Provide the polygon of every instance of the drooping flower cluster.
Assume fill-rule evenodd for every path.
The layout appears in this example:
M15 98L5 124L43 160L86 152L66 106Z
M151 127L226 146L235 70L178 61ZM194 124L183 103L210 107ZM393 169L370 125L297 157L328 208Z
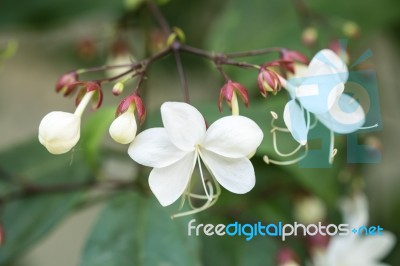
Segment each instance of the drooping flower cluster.
M226 81L220 90L218 102L218 107L221 112L224 100L231 109L232 115L218 120L207 129L204 119L197 109L187 103L167 102L162 105L161 112L164 127L148 129L136 136L138 129L137 121L142 124L146 116L146 111L142 100L138 92L145 75L148 65L170 53L183 49L196 54L200 50L183 46L175 35L167 44L171 47L145 60L112 66L106 66L69 72L60 78L56 85L56 91L68 96L79 90L76 97L77 110L73 113L52 112L45 116L39 125L39 140L52 154L61 154L69 151L79 142L81 115L90 101L94 102L94 109L99 108L103 99L102 82L116 82L111 91L116 97L124 92L125 84L128 80L138 76L136 88L119 103L116 113L116 117L109 127L109 133L112 139L121 144L130 144L128 151L133 160L142 165L153 167L149 179L150 188L163 206L170 205L180 197L207 200L201 210L213 205L219 194L219 183L231 192L242 194L251 190L255 183L255 175L253 167L248 158L253 156L263 137L263 133L258 125L248 118L239 115L239 107L238 98L242 100L245 106L249 107L249 92L242 84L229 78L222 68L223 63L257 69L258 73L257 83L261 95L265 97L270 93L276 95L283 87L289 92L290 98L283 111L283 118L287 128L279 128L274 125L274 121L279 118L276 112L272 112L272 137L275 150L279 156L292 156L304 146L307 152L307 135L312 126L310 125L311 115L331 130L331 142L330 161L335 154L334 145L334 132L346 134L360 129L365 120L365 114L358 102L343 92L349 74L346 64L331 50L322 50L315 55L308 65L308 58L295 50L279 49L280 59L258 65L231 61L228 56L208 54L205 50L199 54L212 59ZM276 144L276 132L289 132L300 145L294 151L285 154L279 151ZM197 164L205 196L192 193L190 180ZM79 74L100 70L108 72L110 77L94 81L80 81ZM263 156L266 163L288 164L295 163L306 156L305 152L301 157L291 161L278 162ZM208 179L204 176L203 164L211 175Z

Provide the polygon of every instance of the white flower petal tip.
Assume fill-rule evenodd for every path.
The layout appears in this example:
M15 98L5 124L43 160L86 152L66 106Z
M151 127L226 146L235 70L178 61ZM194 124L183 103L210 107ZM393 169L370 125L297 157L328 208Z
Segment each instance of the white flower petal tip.
M39 131L38 138L41 144L46 147L49 152L56 155L65 153L69 151L76 145L79 140L80 136L80 116L71 113L59 111L55 111L46 115L41 121L39 127Z
M304 115L304 112L301 107L297 104L295 100L291 100L285 105L284 112L284 121L286 126L292 135L295 140L302 145L305 145L307 142L308 129Z
M195 164L197 154L195 152L191 152L184 156L182 159L171 165L163 168L154 168L151 172L149 178L149 184L150 188L162 206L166 206L170 205L176 201L184 192L189 183Z
M224 188L233 193L240 194L244 194L250 191L255 185L255 174L253 166L250 161L246 157L240 158L228 158L206 150L201 150L201 157L207 167L215 178Z
M136 122L134 113L130 111L126 111L126 112L117 117L112 123L109 129L109 133L113 140L121 144L127 144L131 143L134 139L136 135L137 129L137 124Z
M317 119L322 123L329 129L337 133L342 134L347 134L356 131L362 127L365 122L365 113L363 109L359 103L350 96L346 94L342 94L336 100L334 104L331 109L327 113L316 115Z
M199 144L203 139L205 135L206 130L206 126L205 121L203 117L197 109L190 105L186 103L178 102L167 102L161 105L161 114L164 127L171 141L175 146L184 151L192 151L195 149L195 145Z
M208 128L203 145L204 148L217 154L230 158L238 158L245 157L254 152L260 145L263 139L263 133L260 127L252 120L243 116L226 116L216 121Z

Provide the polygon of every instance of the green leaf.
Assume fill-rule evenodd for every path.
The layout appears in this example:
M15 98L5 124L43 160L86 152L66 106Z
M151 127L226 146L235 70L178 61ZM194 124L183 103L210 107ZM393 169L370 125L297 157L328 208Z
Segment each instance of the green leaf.
M233 266L262 265L275 265L276 263L275 258L277 250L277 243L273 238L266 236L256 236L249 241L245 241L245 237L231 237L226 235L221 237L212 236L203 238L203 253L202 251L204 265Z
M4 227L6 236L6 242L0 249L0 265L8 265L17 258L31 246L41 239L48 233L71 212L81 198L82 192L73 192L64 194L49 194L21 198L11 202L6 203L2 215L2 223ZM49 154L45 148L35 139L33 142L26 143L1 153L0 154L0 168L6 174L2 175L2 182L0 185L7 184L8 188L2 189L2 195L19 190L19 180L15 179L17 175L27 181L43 185L48 184L72 182L86 179L89 175L88 169L81 162L80 155L75 153L71 161L71 155L57 156Z
M112 107L104 107L97 111L89 117L87 121L84 122L83 127L82 134L80 142L83 148L83 152L85 160L87 161L92 168L96 168L100 160L100 151L101 143L104 137L108 132L109 127L114 119L115 117L115 109Z
M111 17L123 13L123 0L116 1L102 0L88 0L84 1L74 0L60 0L56 1L48 0L40 0L24 1L24 8L20 8L13 0L3 0L0 4L0 25L23 25L33 27L53 26L58 23L62 22L75 20L79 17L88 16L91 14L102 13L104 18L106 14Z
M230 0L223 10L218 19L214 22L213 27L208 39L207 45L211 50L218 51L235 51L256 49L266 47L281 46L286 46L293 49L302 47L300 40L301 29L299 25L293 5L293 1L286 0L278 1L254 1L250 2L239 0Z
M361 2L355 1L338 0L336 1L326 1L308 0L307 3L308 7L312 10L327 17L335 16L336 20L332 21L339 25L347 20L345 19L357 22L361 27L362 31L369 30L373 30L383 26L397 21L400 14L399 2L395 0L383 0L379 1L379 5L375 0L365 0ZM364 15L368 13L368 16Z
M123 193L114 199L105 207L92 231L86 244L80 264L83 266L102 266L147 265L151 266L156 265L199 265L196 239L188 237L186 230L187 219L181 219L171 220L170 213L159 204L153 197L149 198L131 193Z

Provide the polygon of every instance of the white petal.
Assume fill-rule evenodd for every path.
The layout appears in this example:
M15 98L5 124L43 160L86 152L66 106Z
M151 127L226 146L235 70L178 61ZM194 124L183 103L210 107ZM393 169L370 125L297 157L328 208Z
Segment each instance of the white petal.
M113 140L119 143L124 144L128 144L132 142L136 135L137 129L137 124L136 122L134 113L131 111L126 111L126 112L117 117L112 123L109 129L109 133Z
M365 120L365 114L360 104L354 99L350 96L346 94L342 94L335 102L331 109L325 113L316 115L317 119L321 121L326 127L337 133L344 134L350 133L355 131L359 129L364 124Z
M294 139L302 145L305 145L307 142L307 138L308 130L306 122L304 117L304 113L300 106L297 104L295 100L290 100L286 105L284 109L284 121L287 127L291 133Z
M233 193L242 194L249 192L253 188L255 184L255 175L253 166L250 161L246 157L240 158L228 158L206 150L202 149L200 155L204 163L211 173L220 184L225 188Z
M161 111L162 119L164 126L171 141L177 147L182 150L187 151L192 151L195 149L195 145L200 144L205 136L206 128L205 122L203 117L197 109L190 105L185 103L177 102L165 102L161 107Z
M309 64L307 73L303 78L291 79L291 84L300 84L296 89L296 96L300 102L301 105L310 112L318 114L327 112L332 106L338 97L344 91L344 84L347 80L348 76L348 70L346 65L333 51L325 49L316 54Z
M39 127L39 132L38 137L41 144L45 146L50 153L55 154L62 154L67 152L71 150L76 144L79 140L80 136L80 117L74 114L66 112L59 111L55 111L46 115L41 121Z
M186 188L192 175L196 160L197 152L191 152L185 155L182 159L171 165L163 168L154 168L151 172L149 178L149 184L152 191L161 204L161 205L166 206L171 204L174 202L182 195Z
M363 226L368 224L368 218L369 208L367 199L365 194L361 193L358 193L353 196L344 198L340 203L340 205L343 217L346 224L353 228Z
M182 158L186 153L173 145L169 139L165 129L163 128L153 128L145 130L138 135L136 137L129 147L128 152L129 156L135 161L142 165L159 168L168 166L176 162Z
M347 264L347 262L351 255L352 249L354 246L354 242L356 241L356 237L354 235L342 236L337 236L339 235L332 237L330 241L329 242L326 252L326 259L327 265L332 266L340 265L347 266L352 266Z
M252 120L243 116L226 116L216 121L208 128L204 142L202 147L225 157L234 158L244 157L255 151L261 143L263 137L263 133L259 126Z
M396 239L394 235L390 232L384 231L382 235L370 236L366 236L358 238L357 245L354 245L352 252L352 257L357 258L361 258L368 262L377 262L382 259L390 252L394 245Z
M323 49L314 56L310 62L308 69L308 75L318 72L320 75L327 74L335 74L339 75L341 82L345 83L348 78L348 69L345 63L336 53L331 50L327 49Z

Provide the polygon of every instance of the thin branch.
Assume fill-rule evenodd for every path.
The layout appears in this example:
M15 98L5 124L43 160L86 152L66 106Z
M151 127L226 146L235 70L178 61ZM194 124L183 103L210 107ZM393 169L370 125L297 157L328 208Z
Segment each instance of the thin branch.
M136 186L138 184L134 181L116 180L111 180L101 181L89 180L73 183L67 183L46 185L30 184L25 184L18 190L0 196L0 207L7 203L21 198L25 198L35 196L46 194L63 193L67 193L79 191L89 189L100 188L113 189L111 190L120 189L124 189L128 187Z
M188 85L186 77L184 71L180 54L178 50L174 50L174 55L178 71L180 81L184 96L184 100L186 103L190 103L190 99Z
M147 0L146 3L149 10L153 16L157 21L166 36L170 35L171 31L170 25L169 24L160 10L157 4L156 4L151 0Z

